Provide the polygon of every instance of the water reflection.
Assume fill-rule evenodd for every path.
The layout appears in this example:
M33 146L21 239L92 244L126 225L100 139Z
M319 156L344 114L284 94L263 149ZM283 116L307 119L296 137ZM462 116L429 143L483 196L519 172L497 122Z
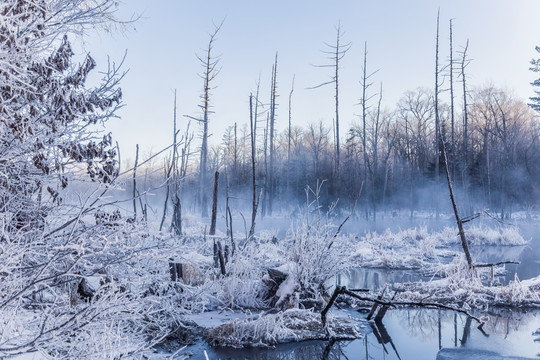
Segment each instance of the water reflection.
M203 351L207 351L209 359L296 360L328 359L403 360L417 359L422 360L490 359L501 360L540 359L540 311L526 311L507 310L491 311L488 322L484 326L485 333L479 330L475 321L464 315L444 310L420 309L390 309L382 320L371 323L371 332L362 339L346 342L313 341L281 345L271 349L246 349L212 348L202 342L188 350L194 354L190 359L205 359ZM538 275L540 250L538 234L534 237L530 246L508 247L478 247L471 249L477 262L488 263L509 260L519 260L521 265L506 265L506 275L496 277L495 281L505 284L514 279L514 272L521 279L527 279ZM366 288L372 290L377 290L389 284L430 280L429 276L423 276L416 271L406 270L372 269L357 269L337 277L333 281L352 288Z
M438 359L504 359L509 357L528 358L535 358L540 351L540 344L534 340L540 335L534 335L540 324L540 312L527 313L509 312L491 315L490 320L484 327L485 333L479 330L475 321L469 317L445 310L407 309L389 311L383 320L386 331L391 338L390 349L375 332L369 335L362 341L353 342L347 347L346 354L352 358L361 359Z
M491 312L489 321L484 325L485 332L478 330L476 321L464 315L445 310L423 309L390 309L381 321L370 322L372 332L361 339L345 342L312 341L281 345L271 349L247 349L211 348L203 343L189 350L194 354L190 359L204 359L203 350L207 351L209 359L292 360L330 359L399 360L417 359L421 360L488 359L537 359L540 352L540 311L529 312L505 311Z
M218 359L234 359L257 360L294 360L323 359L327 360L334 359L344 359L344 347L348 344L343 342L308 341L300 343L280 345L272 349L240 349L212 348L206 350L209 358L213 360ZM205 359L199 352L189 359Z
M516 275L520 279L527 279L538 275L539 261L530 257L528 253L532 251L530 246L487 246L485 247L472 247L471 251L475 259L476 263L495 263L505 261L520 261L519 265L511 264L507 264L500 268L505 269L502 273L498 271L491 273L489 268L482 269L487 284L492 284L496 285L500 284L505 285L514 280ZM401 283L423 281L428 281L433 278L433 274L423 274L416 270L377 268L357 268L349 271L337 277L336 283L340 285L345 285L351 288L364 288L372 290L378 290L387 285L391 285L395 283ZM455 248L457 252L461 251L459 248ZM450 258L444 260L451 261ZM434 270L436 273L436 265Z
M411 282L430 279L430 277L423 276L418 273L418 271L410 270L395 270L380 268L375 269L369 268L360 268L351 270L345 274L342 274L338 281L342 284L350 288L362 288L372 290L372 291L380 289L388 284Z

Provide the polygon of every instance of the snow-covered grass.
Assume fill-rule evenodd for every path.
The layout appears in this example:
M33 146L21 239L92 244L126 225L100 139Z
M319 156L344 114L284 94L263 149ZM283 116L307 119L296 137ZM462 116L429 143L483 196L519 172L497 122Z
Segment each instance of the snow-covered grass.
M523 238L516 227L503 227L498 229L483 227L470 227L466 232L467 238L471 245L480 246L491 246L495 245L500 246L519 246L528 244L527 240Z
M289 342L335 338L350 339L360 338L362 334L361 328L362 324L361 320L342 316L329 316L326 327L320 322L320 313L310 310L290 309L275 314L257 315L245 319L229 321L212 328L207 333L207 339L211 345L218 346L244 347L248 346L259 347L266 347Z
M461 250L454 250L461 244L456 228L446 227L439 231L429 232L426 227L420 227L393 232L388 230L382 233L369 233L365 236L357 240L351 260L359 266L368 267L380 267L396 269L429 269L435 264L448 262L444 260L459 254ZM468 243L472 246L522 246L528 243L515 227L490 228L484 227L470 227L465 230Z
M25 343L30 344L26 349L57 358L92 357L97 354L113 357L144 352L183 326L185 320L194 314L227 310L250 312L271 310L278 312L215 325L208 335L216 344L231 346L270 346L278 343L328 337L327 330L345 336L357 337L357 329L342 319L334 321L330 317L328 329L321 328L319 310L327 303L333 276L361 266L430 270L442 279L408 286L398 295L400 299L420 300L428 296L432 299L474 307L489 304L520 304L537 302L540 280L516 281L505 287L487 287L468 272L462 258L457 256L459 240L455 228L445 228L438 232L429 232L426 227L408 229L397 232L371 233L361 238L339 233L340 218L317 204L316 190L308 194L314 195L297 219L291 219L291 226L284 237L279 237L277 231L259 230L254 238L246 240L243 233L235 233L236 248L234 254L230 251L224 277L214 265L214 241L233 250L229 237L221 233L214 236L205 236L205 226L192 220L183 237L176 237L167 232L158 232L150 226L122 221L111 226L93 226L87 218L79 224L76 233L59 236L45 248L37 244L29 244L28 253L23 246L9 248L9 242L2 243L0 270L10 274L1 281L15 293L24 286L13 270L21 259L30 256L40 259L40 249L65 253L65 258L53 257L56 270L69 265L71 260L76 264L65 273L65 285L48 287L39 281L14 303L0 309L0 344L6 348ZM514 228L495 229L470 227L467 236L472 245L522 245L526 243ZM77 286L82 278L96 294L91 300L81 298L77 293ZM172 282L169 267L170 261L182 264L184 275L178 282ZM285 278L272 289L269 269L283 272ZM46 323L53 316L56 324L71 317L76 320L60 330L54 330L54 323ZM46 334L35 333L44 322ZM31 307L38 300L42 309ZM2 294L0 299L6 299L10 294Z
M481 281L481 272L490 272L488 268L476 268L471 271L463 255L455 256L451 263L439 267L439 274L441 278L425 282L402 284L395 284L395 288L400 290L396 297L395 301L409 301L421 303L426 299L431 302L438 302L468 309L477 309L486 310L491 306L520 307L527 306L540 307L540 276L531 279L520 281L516 275L514 280L507 285L500 285L492 286Z

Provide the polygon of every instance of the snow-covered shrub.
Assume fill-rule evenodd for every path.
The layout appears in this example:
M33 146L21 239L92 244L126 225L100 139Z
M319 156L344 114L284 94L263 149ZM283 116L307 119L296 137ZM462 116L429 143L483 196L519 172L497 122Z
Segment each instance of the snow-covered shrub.
M498 229L490 228L482 226L483 227L471 227L466 230L467 239L471 245L490 245L515 246L526 245L528 242L521 235L516 227L505 227Z
M426 227L419 227L392 232L388 230L380 234L373 232L366 235L357 242L351 260L361 266L415 269L422 268L430 269L434 263L441 262L442 258L452 257L461 251L456 251L452 247L460 244L459 236L456 229L452 227L446 227L439 231L428 232ZM465 232L467 240L470 245L523 245L527 243L516 228L510 227L492 229L484 227L469 227Z
M384 267L396 269L417 269L425 266L428 261L437 257L440 253L439 247L440 245L436 237L428 232L426 227L421 227L392 232L388 230L380 234L373 232L360 239L355 246L356 248L350 259L361 266L374 267Z
M347 318L330 316L326 327L323 326L320 320L320 313L309 310L291 309L275 314L255 315L247 319L230 321L211 329L207 333L207 338L210 344L219 346L242 347L250 346L259 347L267 347L290 342L312 340L318 340L330 338L330 333L333 337L353 339L362 337L358 319L352 320Z
M470 269L465 257L461 254L459 254L448 264L439 264L437 275L441 276L450 290L455 291L465 289L476 286L483 286L479 277L478 277L475 269Z
M265 296L266 286L263 281L268 269L276 266L285 256L283 250L276 245L270 239L261 236L258 240L253 239L238 251L236 255L231 260L228 266L228 276L222 280L222 292L220 296L223 300L225 306L232 308L237 307L255 309L267 308L269 304Z
M504 304L521 304L526 305L529 303L533 303L540 304L540 276L529 280L520 281L516 273L514 280L510 282L507 286L496 287L493 291L495 301Z
M170 283L165 254L169 253L166 245L149 237L143 227L123 222L112 227L80 225L48 238L44 241L27 243L23 250L27 252L20 255L20 242L16 244L3 243L4 247L0 257L0 261L7 266L1 281L3 290L0 307L0 353L7 354L33 348L56 358L93 357L117 357L125 353L142 351L169 334L181 321L182 307L179 289L171 285L166 291L151 291L151 285L157 283ZM10 257L19 262L19 266L14 266L7 261ZM33 265L21 269L20 262Z
M338 274L346 271L349 266L348 262L351 240L346 236L339 235L339 229L335 223L335 218L332 205L325 213L318 202L322 184L315 190L306 188L306 206L304 218L299 220L290 229L287 235L286 241L288 249L287 256L289 276L293 278L287 285L287 294L281 293L283 298L291 296L297 291L302 301L308 302L321 303L321 296L327 294L328 281ZM314 196L314 200L310 200L310 196Z
M84 0L5 0L0 3L0 95L3 104L0 119L0 260L0 357L30 349L38 349L48 356L58 358L115 358L142 350L165 336L178 320L174 307L176 291L169 291L158 296L145 291L149 285L167 280L167 263L155 254L155 244L141 226L128 223L116 208L105 206L107 193L112 189L118 174L118 155L110 134L101 134L99 126L113 115L121 105L121 92L118 84L122 76L117 67L111 64L96 87L87 87L87 77L97 65L89 55L76 64L68 35L75 33L82 35L91 28L115 26L115 2L111 0L92 2ZM81 182L91 193L67 196L74 182Z

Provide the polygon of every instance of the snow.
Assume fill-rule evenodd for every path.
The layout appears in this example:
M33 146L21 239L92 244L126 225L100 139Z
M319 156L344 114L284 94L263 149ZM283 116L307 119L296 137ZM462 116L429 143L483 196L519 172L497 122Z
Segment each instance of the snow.
M17 355L10 357L10 360L39 360L46 359L46 357L42 354L38 352L34 351L31 351L26 353Z
M294 296L294 292L296 291L298 284L293 277L294 276L289 275L285 280L279 287L276 293L276 295L278 299L276 303L276 307L280 308L288 298Z
M225 310L223 311L214 310L200 313L185 314L184 318L185 320L193 322L199 326L206 329L215 327L232 320L240 320L254 315L250 312L245 312Z
M444 348L439 351L437 355L436 360L498 360L533 360L530 358L519 357L509 356L502 356L495 352L483 350L470 349L466 348L458 349L460 348Z
M327 327L323 327L320 320L320 313L309 310L290 309L278 313L238 320L233 320L222 324L209 330L207 337L210 344L216 346L247 347L245 346L266 347L289 342L327 339L331 337L347 339L361 338L363 334L360 325L361 321L348 316L329 316Z
M452 227L431 233L424 227L403 230L396 232L370 233L360 238L347 234L337 234L333 216L324 214L313 217L309 222L304 218L297 219L283 237L277 238L275 231L262 231L247 242L242 242L241 234L234 234L239 243L226 265L226 277L213 267L213 244L215 240L228 244L230 239L221 234L211 237L197 232L205 227L196 223L186 230L190 235L180 240L167 233L159 233L142 224L123 224L63 249L83 256L82 261L95 258L108 260L120 254L129 260L112 261L107 267L76 274L76 279L84 278L100 298L88 308L103 314L76 336L79 342L63 348L73 354L88 353L88 348L113 356L121 349L151 349L148 338L159 339L182 323L191 321L205 330L211 343L226 346L272 346L285 342L327 338L331 335L346 338L359 338L363 333L364 321L332 309L328 317L328 327L321 327L320 311L327 303L335 275L357 267L377 267L415 269L420 272L435 274L441 278L428 282L403 285L395 300L420 301L428 296L430 300L462 305L467 308L480 308L489 304L534 304L538 299L539 278L514 282L504 287L490 287L468 274L459 250L456 231ZM521 245L525 242L515 229L482 229L470 228L470 239L476 244ZM177 283L171 283L168 264L171 259L197 272L198 281L183 280ZM275 294L268 294L268 269L276 269L286 274L285 280L275 288ZM68 294L63 294L63 305L72 311L85 308L87 304L79 298L69 305ZM30 325L19 321L4 325L4 331L24 331Z
M439 231L429 232L426 227L419 227L392 232L388 230L382 233L369 233L357 241L352 255L351 262L363 267L399 269L420 269L425 271L432 272L434 266L447 262L445 259L449 259L461 253L459 237L456 228L446 227ZM469 245L478 246L522 246L528 244L515 227L505 227L492 229L484 227L469 227L465 232Z

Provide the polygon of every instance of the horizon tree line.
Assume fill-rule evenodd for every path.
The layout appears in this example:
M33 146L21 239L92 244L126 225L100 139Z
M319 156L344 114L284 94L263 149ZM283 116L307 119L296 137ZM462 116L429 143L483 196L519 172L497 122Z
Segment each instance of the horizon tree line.
M439 189L439 179L442 173L442 140L446 146L451 178L466 214L488 207L506 219L516 210L533 208L538 200L540 167L538 121L532 107L499 89L491 87L469 89L466 75L468 42L455 58L452 34L453 26L450 19L450 53L447 65L441 65L439 58L439 15L437 15L435 70L435 89L419 88L405 92L393 108L382 107L383 83L375 93L371 90L377 70L368 73L367 43L364 43L360 103L362 110L359 123L353 123L347 129L345 142L339 142L339 77L340 63L352 44L344 42L342 28L338 25L335 44L326 44L329 63L319 66L332 68L333 74L330 80L310 89L330 84L334 86L335 115L331 127L322 122L311 122L292 117L294 80L288 94L288 128L280 133L276 129L276 113L278 93L278 56L277 51L271 70L271 85L268 104L261 101L260 78L254 95L250 95L250 125L235 123L227 128L220 143L212 146L208 144L211 82L218 74L219 57L215 58L211 52L221 23L211 35L205 57L199 58L205 70L202 75L204 86L201 118L189 116L203 125L199 164L190 164L183 181L194 212L196 207L206 217L209 205L206 200L211 189L207 174L219 170L227 171L227 193L239 199L244 191L260 195L261 216L270 215L275 209L283 210L292 199L294 204L303 201L304 188L324 181L328 184L322 194L327 204L337 200L345 207L360 200L366 218L376 218L377 210L408 209L412 217L415 210L429 210L439 214L439 203L443 204L447 195ZM441 89L442 79L449 79L449 89ZM456 94L459 87L462 92L461 105ZM444 101L443 93L449 93L449 102ZM531 70L536 71L538 64L533 61ZM186 175L198 173L197 177Z

